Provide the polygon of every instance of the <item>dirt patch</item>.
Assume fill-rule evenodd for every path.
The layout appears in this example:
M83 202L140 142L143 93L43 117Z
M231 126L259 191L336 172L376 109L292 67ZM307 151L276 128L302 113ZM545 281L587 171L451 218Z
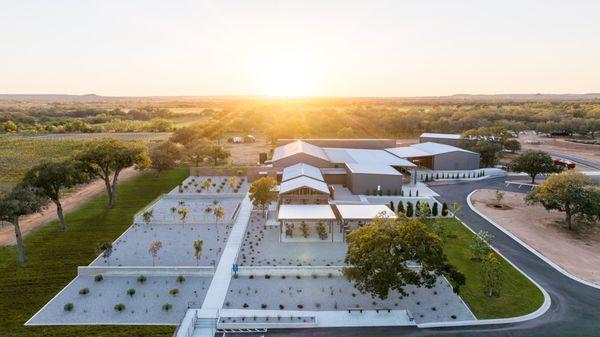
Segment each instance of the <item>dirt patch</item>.
M548 258L572 274L593 283L600 284L600 233L599 229L582 232L571 231L561 226L564 216L563 212L547 211L541 206L529 206L523 201L524 194L509 192L505 193L502 204L513 209L509 211L497 209L488 205L495 205L495 190L480 190L473 194L471 200L474 207Z
M587 160L592 163L600 165L600 146L596 145L584 144L571 142L563 139L540 137L532 132L528 132L525 134L519 134L519 140L522 145L523 149L528 149L541 150L546 152L550 152L558 154L563 154L567 156L572 156ZM587 171L595 169L579 164L575 168Z
M503 204L489 203L485 205L488 207L497 210L509 210L514 208L504 203Z
M62 199L61 201L65 214L70 212L88 201L93 197L105 191L104 181L98 179L86 185L76 189ZM49 207L41 212L24 217L20 221L20 226L22 234L24 237L37 228L57 219L56 211L56 207L52 202ZM15 239L14 228L12 225L8 224L0 229L0 245L12 245L16 243ZM121 172L119 179L120 182L130 179L139 174L139 171L129 168Z
M259 160L259 153L268 153L271 147L268 143L266 138L264 135L260 135L253 134L256 138L256 142L252 143L227 143L227 139L220 140L222 144L230 151L231 155L231 160L237 165L256 165Z

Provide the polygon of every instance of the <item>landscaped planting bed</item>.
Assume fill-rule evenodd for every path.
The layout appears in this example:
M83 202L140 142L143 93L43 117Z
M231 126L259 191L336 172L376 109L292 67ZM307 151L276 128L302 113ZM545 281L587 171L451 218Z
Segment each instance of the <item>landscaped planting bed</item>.
M246 177L234 176L190 176L179 185L172 190L169 194L174 195L195 195L227 193L235 193L244 194L249 190L249 185Z
M474 318L457 295L453 293L452 289L445 279L439 278L435 286L430 289L424 287L418 288L413 286L405 287L409 296L403 297L396 292L391 292L386 300L375 298L368 294L361 294L345 277L327 276L301 276L297 275L277 276L266 275L261 277L253 276L232 278L224 306L225 309L286 310L325 311L338 310L346 310L350 308L361 308L365 310L387 309L398 310L408 309L414 317L417 323L436 321L448 321L469 320Z
M163 224L159 225L133 224L113 245L113 251L108 259L100 257L93 262L92 266L197 266L216 266L222 253L232 225L219 224L205 225L184 225L180 224L170 225ZM194 240L203 240L203 246L201 258L198 264L194 252ZM149 252L150 245L156 240L160 241L162 246L155 259Z
M179 224L212 223L232 223L235 211L242 199L241 198L220 198L216 197L198 198L174 198L170 195L162 198L156 202L153 206L137 215L135 221L137 223ZM221 217L215 216L215 208L223 208L223 213ZM188 213L183 214L184 211Z
M247 229L242 246L238 255L238 263L242 266L336 266L343 265L347 246L344 242L321 241L305 242L279 242L280 232L279 227L265 226L265 219L260 216L253 215L250 220Z
M192 301L201 303L210 284L210 278L192 277L179 278L175 276L79 276L70 284L42 310L31 319L30 324L71 324L78 323L95 324L99 323L120 324L128 323L135 324L145 323L162 324L178 324L188 308L188 302Z

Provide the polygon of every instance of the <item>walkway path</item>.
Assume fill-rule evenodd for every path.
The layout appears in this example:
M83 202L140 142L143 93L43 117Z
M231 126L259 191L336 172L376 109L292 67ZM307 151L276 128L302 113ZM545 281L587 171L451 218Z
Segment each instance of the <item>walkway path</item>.
M222 308L226 297L232 275L232 267L236 260L240 248L242 244L253 206L247 193L242 202L239 213L230 234L211 283L206 295L201 309L199 315L208 318L216 318L218 310Z

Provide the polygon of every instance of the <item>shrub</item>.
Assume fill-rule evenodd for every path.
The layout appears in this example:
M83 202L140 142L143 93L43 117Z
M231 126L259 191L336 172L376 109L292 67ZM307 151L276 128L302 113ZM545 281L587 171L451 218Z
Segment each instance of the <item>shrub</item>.
M230 302L228 301L223 304L227 307L231 306L230 305Z
M451 315L452 320L453 319L457 319L457 316L455 315Z
M138 282L142 284L144 284L147 280L146 276L142 275L140 275L137 279Z
M244 303L243 306L243 308L248 308L248 304L246 303Z
M168 311L172 309L172 305L168 303L164 304L163 303L162 310L164 311Z
M303 305L301 304L299 304L297 305L298 309L302 309L303 307Z
M265 279L269 279L272 277L268 274L266 274L265 277Z
M267 304L263 304L265 303L261 304L261 308L264 309L268 308L267 307Z
M131 297L134 297L132 296L136 293L135 289L131 288L127 290L127 294Z
M183 275L179 275L177 278L177 282L179 283L183 283L185 281L185 277Z
M114 310L118 312L122 312L126 308L124 304L120 303L114 306Z
M71 312L74 308L74 307L73 303L66 303L64 306L64 311Z
M101 282L103 280L103 276L100 274L96 275L94 278L95 282Z
M174 288L170 290L169 293L171 295L175 297L179 292L178 288Z
M83 288L79 290L79 294L82 295L87 295L89 292L89 288Z
M286 307L282 304L280 304L279 307L280 310L282 310Z
M254 275L250 275L249 278L250 279L254 279Z
M407 206L406 215L408 217L413 217L414 210L412 202L408 201L410 202L407 202Z

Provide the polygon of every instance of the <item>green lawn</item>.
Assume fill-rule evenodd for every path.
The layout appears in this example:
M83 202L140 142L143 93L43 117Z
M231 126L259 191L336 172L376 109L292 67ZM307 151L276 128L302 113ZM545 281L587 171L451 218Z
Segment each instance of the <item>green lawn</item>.
M489 297L484 294L481 273L481 263L472 261L471 256L467 248L474 234L460 222L455 219L435 219L434 221L444 222L451 237L445 239L444 248L450 262L466 276L466 285L461 287L460 295L478 319L502 318L518 316L530 313L540 307L543 302L543 295L537 287L503 258L498 257L502 264L503 274L503 283L499 292L499 297Z
M0 247L0 336L63 336L67 337L78 336L121 336L126 337L171 336L175 327L129 326L80 326L28 327L22 326L26 321L76 276L77 266L89 264L96 256L95 249L99 243L114 240L131 225L133 215L160 194L168 191L181 182L188 174L188 168L180 168L161 174L158 178L155 173L143 174L129 181L121 182L117 191L117 205L112 209L106 209L107 200L104 194L87 203L80 209L68 214L66 218L69 229L65 232L60 231L56 222L37 230L25 238L27 265L23 267L17 267L15 247Z

